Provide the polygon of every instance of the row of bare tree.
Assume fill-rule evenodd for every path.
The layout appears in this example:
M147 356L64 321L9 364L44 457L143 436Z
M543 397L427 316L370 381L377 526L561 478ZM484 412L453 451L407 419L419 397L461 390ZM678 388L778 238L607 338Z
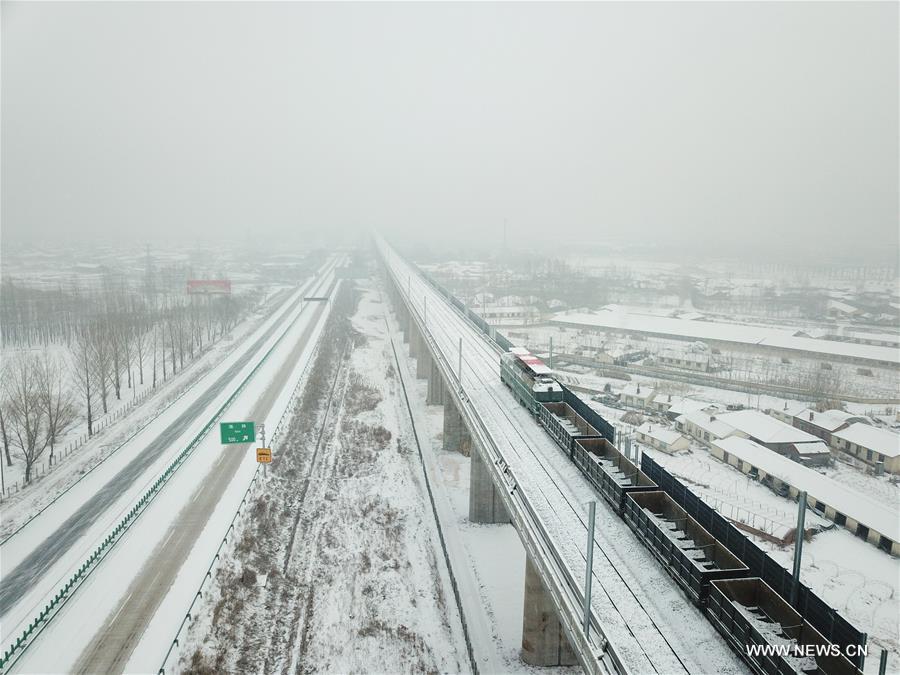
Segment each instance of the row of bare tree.
M3 360L0 393L0 428L7 467L18 457L25 463L25 482L30 481L35 463L48 452L52 464L55 442L82 421L88 436L93 436L96 418L109 412L112 398L119 401L145 382L154 388L179 372L208 346L229 332L250 302L230 297L190 298L169 303L152 311L144 305L111 301L105 303L105 311L82 319L67 330L67 357L54 349L12 352Z
M68 385L67 370L64 360L52 353L38 354L25 352L4 360L0 372L2 380L2 398L0 402L0 436L7 465L12 466L11 447L25 464L24 477L26 482L30 481L33 467L37 461L48 449L51 463L57 442L77 421L79 413L75 395Z

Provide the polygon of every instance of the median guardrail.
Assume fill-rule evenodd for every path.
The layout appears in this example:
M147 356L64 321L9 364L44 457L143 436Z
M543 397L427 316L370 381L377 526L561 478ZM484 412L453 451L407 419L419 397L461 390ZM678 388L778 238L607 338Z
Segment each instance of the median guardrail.
M218 409L201 430L168 466L113 529L109 533L77 570L27 626L21 635L4 652L0 660L0 673L6 673L17 662L28 647L84 582L149 505L175 473L185 462L217 422L275 350L303 313L302 309L242 381L238 387Z

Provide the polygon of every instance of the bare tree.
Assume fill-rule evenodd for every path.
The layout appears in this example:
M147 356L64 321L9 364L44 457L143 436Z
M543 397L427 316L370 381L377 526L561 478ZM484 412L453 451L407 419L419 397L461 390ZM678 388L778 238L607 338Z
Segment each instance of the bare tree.
M124 366L127 376L127 387L133 391L134 386L132 366L135 356L134 334L140 330L139 320L131 319L131 321L122 320L119 329L122 340Z
M144 385L144 371L143 373L144 360L147 355L149 338L145 323L142 320L137 323L133 340L134 350L134 355L136 359L138 368L139 384Z
M10 453L10 439L7 431L6 418L7 397L4 387L0 387L0 436L2 440L7 466L12 466L12 461ZM0 366L0 382L6 381L6 364L4 361Z
M86 325L82 325L74 332L72 344L70 350L70 371L72 379L84 402L88 436L93 435L93 405L96 394L96 388L95 384L96 374L93 363L93 348L90 328Z
M106 328L103 332L103 338L109 351L110 360L109 377L117 400L121 400L121 380L120 376L122 372L124 363L123 344L123 328L119 319L119 314L107 317Z
M4 385L8 399L8 422L13 445L18 447L25 464L25 483L30 481L33 466L47 447L46 418L41 402L40 391L40 363L35 356L20 355L12 360L7 371Z
M111 342L108 327L104 325L94 324L90 329L90 338L92 362L95 374L95 380L104 415L108 412L108 404L109 386L113 379L112 375L113 365Z
M158 343L158 331L157 324L154 324L153 331L153 341L152 345L153 361L153 369L152 386L155 390L157 383L157 365ZM164 367L164 360L163 362L163 369Z
M64 369L59 359L49 353L39 365L39 398L46 420L46 429L47 443L50 449L49 459L52 464L55 445L58 438L66 433L76 421L78 416L74 396L66 381Z

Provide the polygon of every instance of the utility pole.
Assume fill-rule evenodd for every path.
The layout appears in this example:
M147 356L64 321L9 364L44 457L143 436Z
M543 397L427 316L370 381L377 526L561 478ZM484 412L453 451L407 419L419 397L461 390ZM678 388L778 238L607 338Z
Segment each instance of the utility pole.
M583 626L586 637L589 637L591 602L592 568L594 542L596 501L589 501L589 514L587 546L586 567L586 575L585 584Z
M551 370L553 369L553 338L554 337L550 336L549 343L549 361L548 365Z
M264 448L268 446L266 446L265 435L265 424L261 422L259 426L260 432L260 447ZM264 478L267 474L267 468L265 462L263 465L263 470Z
M793 574L791 590L791 605L796 608L798 598L799 586L799 581L804 534L805 514L807 503L807 493L804 491L800 491L798 497L798 511L797 526L795 536L795 544L793 568Z
M462 336L459 339L458 365L458 377L460 390L462 390Z

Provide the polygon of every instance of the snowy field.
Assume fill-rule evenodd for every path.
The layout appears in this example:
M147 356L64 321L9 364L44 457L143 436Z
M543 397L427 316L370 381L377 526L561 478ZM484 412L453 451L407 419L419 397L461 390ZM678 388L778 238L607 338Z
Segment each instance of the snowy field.
M810 390L812 398L822 398L828 395L842 395L876 399L896 399L900 380L900 370L866 366L872 375L860 375L856 366L836 361L824 354L820 358L791 355L785 364L780 357L761 354L736 346L730 349L721 348L721 354L710 354L710 361L723 369L707 375L734 379L736 383L762 383ZM528 346L534 350L547 351L552 336L555 353L577 354L579 349L625 349L629 351L646 350L653 355L667 351L678 353L686 352L690 342L652 337L644 339L624 338L616 334L607 334L598 329L593 331L546 325L501 329L514 343ZM708 374L700 372L667 367L665 372L676 380L679 374L697 378ZM825 361L830 362L831 370L824 370L820 364ZM639 367L642 362L638 361L631 367ZM823 341L825 345L840 344Z
M192 625L180 651L181 668L198 671L331 672L464 672L469 670L465 642L423 485L421 469L406 419L386 332L381 301L371 287L366 287L350 322L336 320L324 336L322 350L287 435L274 450L280 455L251 510L252 520L243 520L231 558L221 567L199 613L207 618ZM351 312L348 305L335 312Z
M12 451L14 462L12 467L5 467L8 491L13 490L3 501L0 510L0 540L7 536L118 449L133 436L136 430L141 429L157 418L170 406L198 384L207 380L206 376L238 351L245 348L253 335L263 326L267 326L291 301L291 296L285 293L278 296L277 302L263 305L236 325L228 335L205 349L203 355L186 364L185 368L165 381L160 380L154 390L149 376L142 385L135 380L133 390L120 402L113 401L109 415L98 417L94 435L74 448L75 441L83 436L83 426L76 426L60 440L57 450L58 459L51 468L45 460L40 463L41 472L28 485L22 485L23 461L15 461L16 451Z
M203 440L141 517L96 569L31 647L18 667L30 672L56 672L77 666L91 668L91 661L80 663L99 631L104 637L97 645L102 653L106 641L122 650L109 656L111 665L100 670L127 668L127 672L148 672L157 670L166 645L190 601L216 547L257 465L251 448L230 448L234 451L224 453L216 435L210 435ZM225 414L268 422L273 428L281 414L276 407L288 404L283 391L293 389L299 363L311 349L302 338L313 330L318 312L298 305L276 333L259 343L256 360L240 368L234 386L250 375L258 362L259 370L232 402ZM164 455L150 467L84 535L42 580L66 579L68 565L79 561L119 516L171 458ZM210 412L202 411L181 437L173 440L169 451L176 452L205 424ZM101 481L103 471L116 473L115 462L128 461L128 452L121 451L88 476ZM95 493L87 479L65 497L77 500L79 492ZM222 405L230 390L206 402L213 411ZM177 414L178 403L158 419L163 423L167 414ZM4 638L16 622L4 621ZM15 541L20 549L30 540L17 536ZM185 540L181 556L175 542ZM129 605L132 600L143 603L136 610ZM266 362L259 359L266 351L271 356ZM128 585L139 581L138 593ZM4 555L4 566L15 563ZM133 650L137 661L127 662ZM54 516L50 509L41 518ZM27 609L31 600L19 604ZM135 626L130 634L125 625ZM34 591L44 593L42 585Z
M409 356L396 323L392 321L394 336L424 457L426 469L429 473L443 530L457 582L479 672L494 673L539 673L547 670L525 664L520 657L523 623L526 554L515 528L508 524L480 524L469 522L469 474L470 458L459 453L443 451L443 407L426 405L427 381L416 378L416 359ZM579 667L553 669L553 673L581 672Z

